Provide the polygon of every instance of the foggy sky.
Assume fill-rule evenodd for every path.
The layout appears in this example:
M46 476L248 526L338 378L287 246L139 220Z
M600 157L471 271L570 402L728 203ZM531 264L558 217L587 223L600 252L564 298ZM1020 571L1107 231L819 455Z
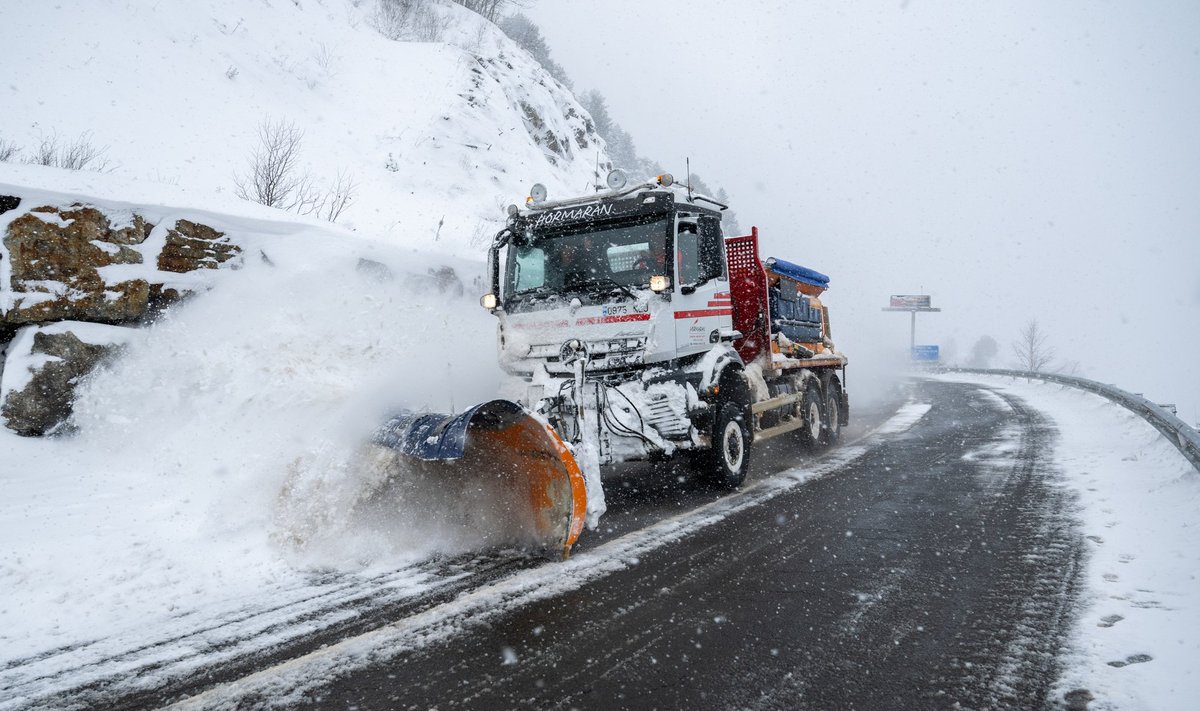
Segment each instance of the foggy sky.
M675 2L542 0L527 8L579 91L596 88L607 97L612 117L632 134L639 151L683 176L685 156L698 174L728 190L742 226L759 226L767 253L829 273L835 339L858 370L858 394L881 383L876 376L907 356L908 315L881 312L889 294L929 293L944 312L919 316L917 343L936 343L963 358L981 335L990 335L1002 345L997 368L1015 364L1009 347L1021 326L1035 316L1048 330L1064 370L1118 385L1160 402L1178 402L1183 419L1200 423L1200 2L891 2L887 3Z

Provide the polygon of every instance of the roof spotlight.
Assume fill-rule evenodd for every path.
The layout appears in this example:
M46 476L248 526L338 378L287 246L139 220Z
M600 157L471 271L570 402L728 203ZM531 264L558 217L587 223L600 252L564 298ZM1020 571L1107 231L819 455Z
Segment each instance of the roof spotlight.
M541 203L545 201L547 197L547 189L542 183L536 183L531 187L530 196L534 203Z
M664 187L670 187L674 182L674 177L669 173L664 173L664 174L657 176L657 182Z
M609 188L615 190L622 188L627 184L627 175L622 171L618 169L614 169L608 173L606 181Z

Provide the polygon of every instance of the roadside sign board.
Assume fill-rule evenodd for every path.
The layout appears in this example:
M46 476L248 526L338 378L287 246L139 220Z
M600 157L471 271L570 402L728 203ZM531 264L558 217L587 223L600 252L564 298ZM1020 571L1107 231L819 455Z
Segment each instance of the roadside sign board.
M890 308L907 309L927 309L931 308L931 295L890 295Z
M911 357L914 362L938 362L940 358L939 345L916 345L912 347Z

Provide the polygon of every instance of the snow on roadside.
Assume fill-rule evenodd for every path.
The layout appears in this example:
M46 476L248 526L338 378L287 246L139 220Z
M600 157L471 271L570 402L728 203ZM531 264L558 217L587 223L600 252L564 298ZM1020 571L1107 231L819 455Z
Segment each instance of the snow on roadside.
M1083 576L1083 594L1056 699L1072 689L1087 689L1095 696L1089 709L1192 709L1200 692L1200 674L1194 666L1200 651L1200 551L1195 537L1200 533L1200 475L1161 434L1140 417L1097 395L1049 383L993 376L950 374L939 379L980 383L1017 396L1053 420L1060 434L1053 457L1069 485L1077 491L1080 504L1079 516L1089 553Z

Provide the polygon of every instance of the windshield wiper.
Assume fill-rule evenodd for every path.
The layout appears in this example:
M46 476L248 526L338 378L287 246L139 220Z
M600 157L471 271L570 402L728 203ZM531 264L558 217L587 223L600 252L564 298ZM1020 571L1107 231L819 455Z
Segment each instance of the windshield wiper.
M622 293L631 299L636 300L638 296L627 286L622 284L609 277L596 277L576 282L573 286L588 289L589 293L598 293L602 291L611 292L615 290Z
M543 285L538 287L527 289L514 293L513 297L518 298L531 300L546 299L562 296L557 291L550 286Z

